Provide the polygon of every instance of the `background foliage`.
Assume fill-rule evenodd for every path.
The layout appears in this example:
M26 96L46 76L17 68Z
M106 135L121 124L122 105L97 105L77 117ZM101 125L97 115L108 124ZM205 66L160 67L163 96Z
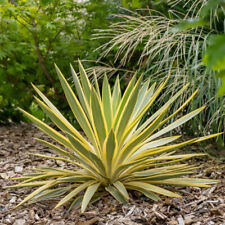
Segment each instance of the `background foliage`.
M53 64L56 63L68 75L69 63L74 63L78 58L93 59L97 59L97 53L93 50L99 45L100 41L90 41L90 36L93 29L101 27L102 28L106 27L110 20L109 15L118 7L107 1L99 0L101 1L94 0L79 2L68 0L42 0L38 1L34 0L27 0L9 1L5 0L1 2L0 13L0 75L0 122L5 123L11 121L20 121L21 115L15 110L18 105L30 111L40 117L44 117L32 101L32 91L31 82L41 85L38 87L49 96L55 97L55 104L60 105L61 109L64 109L64 99L61 88L57 79Z
M121 87L124 88L136 70L144 74L146 78L150 77L155 81L161 80L171 74L167 90L161 96L157 104L163 104L170 96L187 83L191 83L189 91L182 97L184 101L195 89L200 88L195 100L189 107L184 109L183 113L190 111L206 103L207 108L201 115L186 126L185 131L189 130L191 135L221 131L225 131L225 99L223 95L225 91L224 60L224 46L225 0L189 0L185 2L178 0L116 0L112 1L106 0L96 0L76 1L64 0L60 1L54 0L1 0L0 17L0 122L21 121L21 116L15 108L19 106L43 119L43 115L31 98L33 93L30 83L41 84L38 86L64 113L69 115L61 89L54 70L53 63L55 62L67 77L70 78L69 63L75 65L78 58L84 61L85 67L90 67L96 59L98 63L86 71L91 75L94 68L99 79L105 72L111 77L110 82L114 83L116 74L121 74ZM177 110L178 105L172 110Z

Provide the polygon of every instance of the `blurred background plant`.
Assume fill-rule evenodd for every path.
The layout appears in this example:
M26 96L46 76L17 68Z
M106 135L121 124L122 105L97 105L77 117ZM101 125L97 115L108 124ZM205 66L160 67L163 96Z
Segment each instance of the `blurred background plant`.
M96 59L98 53L93 51L99 45L99 41L90 41L90 36L93 29L106 27L110 20L110 14L116 10L117 6L113 2L101 0L80 1L62 0L1 0L0 3L0 123L7 123L11 121L20 121L22 118L21 114L15 109L18 106L30 111L40 118L44 116L32 100L32 91L31 82L42 84L38 87L50 97L54 97L54 103L60 106L63 111L67 112L65 107L63 94L55 73L53 65L54 61L64 72L68 73L69 63L74 63L77 58Z
M65 75L69 78L68 63L72 63L76 67L75 61L80 57L90 76L95 72L99 80L105 72L110 78L111 85L115 80L115 75L119 74L121 79L121 86L123 90L135 71L144 74L145 78L149 77L158 82L171 74L166 91L162 94L156 104L162 104L168 100L170 96L187 83L191 84L188 92L182 96L184 100L199 87L199 92L194 102L180 113L186 113L202 105L207 104L206 110L188 124L183 131L193 135L206 134L225 130L225 99L223 95L225 91L224 61L225 43L224 33L225 27L225 0L188 0L184 2L180 0L83 0L76 1L66 0L59 1L55 0L0 0L1 5L0 10L0 50L0 123L6 123L10 121L19 121L24 118L15 109L18 105L34 114L40 118L46 119L32 99L32 90L30 81L41 85L37 86L70 118L72 118L67 107L53 67L54 62L60 67ZM176 110L180 105L176 105L172 110ZM222 137L218 142L223 143Z

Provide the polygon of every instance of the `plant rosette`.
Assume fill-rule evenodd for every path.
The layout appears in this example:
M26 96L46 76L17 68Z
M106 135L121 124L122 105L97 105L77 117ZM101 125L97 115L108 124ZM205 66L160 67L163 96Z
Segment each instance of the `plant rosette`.
M170 106L184 93L188 86L187 84L173 96L159 109L142 123L142 119L163 89L168 79L158 85L154 83L150 85L150 80L142 81L142 75L138 79L135 74L122 95L118 76L112 90L105 74L101 92L95 75L93 85L90 81L81 63L79 62L80 77L78 77L71 65L72 75L75 87L74 92L56 65L56 70L67 100L70 107L85 136L81 135L37 87L33 86L40 98L35 97L36 101L50 119L62 132L58 132L47 124L21 109L20 109L38 128L60 144L65 147L65 149L44 140L36 139L57 153L56 157L39 154L34 154L38 156L63 161L75 167L71 169L49 168L36 168L37 172L14 179L23 181L9 188L32 187L38 188L17 205L19 206L29 201L34 202L58 197L62 198L55 207L71 202L70 209L80 205L83 213L89 203L97 200L109 192L118 202L127 203L129 199L128 190L134 190L140 192L149 198L156 201L160 200L159 195L174 197L181 197L176 193L165 189L160 185L171 185L186 186L207 187L218 182L216 180L193 178L186 177L198 167L181 162L193 157L201 156L205 154L183 154L175 151L181 147L218 136L220 133L193 139L178 143L172 143L181 136L164 136L169 132L188 121L201 112L205 107L199 108L185 115L171 123L167 123L178 114L197 94L196 90L172 115L166 115Z

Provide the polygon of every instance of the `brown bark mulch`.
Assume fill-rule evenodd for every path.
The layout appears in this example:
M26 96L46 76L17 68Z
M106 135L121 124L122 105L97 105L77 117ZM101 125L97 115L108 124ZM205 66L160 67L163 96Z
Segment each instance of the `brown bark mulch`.
M44 160L28 154L31 153L52 153L46 147L35 141L33 137L46 137L44 134L30 124L21 124L8 127L0 127L0 225L27 225L31 224L38 225L89 225L93 224L100 225L106 224L111 225L136 225L147 224L158 225L162 224L175 225L225 225L225 170L224 163L220 163L210 158L206 158L191 160L188 163L203 164L203 168L197 171L197 176L221 180L220 183L209 188L175 188L184 197L171 199L162 197L162 201L157 203L147 199L137 193L131 193L131 199L128 205L124 205L120 204L111 197L107 196L89 206L85 213L81 214L80 209L76 209L69 213L67 212L68 206L63 206L57 209L53 209L57 201L45 201L32 204L27 204L16 209L13 208L32 190L30 188L16 189L6 189L2 188L15 182L9 179L25 173L31 172L33 168L40 166L67 167L64 163L54 160ZM195 152L199 151L196 147Z

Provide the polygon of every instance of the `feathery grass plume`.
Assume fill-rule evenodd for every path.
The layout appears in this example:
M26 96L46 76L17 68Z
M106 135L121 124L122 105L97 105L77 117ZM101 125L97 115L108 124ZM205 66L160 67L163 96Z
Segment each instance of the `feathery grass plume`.
M222 19L223 21L223 15L222 17L221 12L225 13L224 6L224 0L189 0L185 1L185 3L181 0L167 0L167 1L172 8L175 9L179 8L183 10L181 11L185 13L183 19L194 18L200 17L204 17L206 14L209 15L209 19L208 17L210 28L213 28L213 30L217 28L217 22Z
M176 193L168 190L160 186L168 185L207 187L217 182L216 180L193 178L188 177L196 167L182 162L187 159L198 156L202 156L204 154L183 154L177 149L192 143L200 142L218 136L219 133L178 143L172 143L181 136L166 136L164 135L180 126L201 112L204 108L203 106L183 116L171 123L167 122L172 118L189 102L193 99L197 92L193 93L187 101L175 112L171 115L167 115L168 110L176 100L180 96L186 91L188 85L185 86L143 123L140 122L142 118L162 91L168 79L158 85L150 83L150 79L142 83L142 77L134 76L122 94L118 77L112 90L105 75L101 91L96 79L93 85L88 78L83 67L79 62L80 77L78 77L71 65L76 94L71 88L64 76L56 66L57 73L69 105L85 136L81 135L37 87L33 86L39 97L35 97L36 101L51 120L62 132L57 131L47 124L21 109L24 114L41 130L66 148L65 149L44 140L37 139L55 152L57 156L51 156L35 154L39 157L60 160L70 164L71 169L55 168L37 168L35 172L15 179L23 181L9 188L32 187L38 188L17 205L19 206L30 200L32 202L60 197L61 199L56 206L57 207L69 202L71 210L74 206L81 205L81 211L84 212L88 204L108 193L120 202L125 203L129 201L128 190L137 190L149 198L158 201L161 195L172 197L181 197Z
M157 61L157 70L159 71L165 67L169 63L171 68L178 66L181 60L185 62L191 58L193 59L198 58L200 53L197 48L202 46L198 46L200 41L204 44L208 32L202 28L199 28L199 32L192 31L186 32L173 32L176 25L179 24L181 18L179 13L171 10L172 19L158 12L149 9L149 16L144 16L134 12L129 12L129 15L125 14L116 15L121 21L111 24L109 29L98 29L96 33L93 35L93 39L106 39L108 41L96 50L102 50L100 58L107 56L111 51L115 53L115 61L119 61L123 66L132 59L134 53L138 59L136 63L140 68L145 66L153 62Z

